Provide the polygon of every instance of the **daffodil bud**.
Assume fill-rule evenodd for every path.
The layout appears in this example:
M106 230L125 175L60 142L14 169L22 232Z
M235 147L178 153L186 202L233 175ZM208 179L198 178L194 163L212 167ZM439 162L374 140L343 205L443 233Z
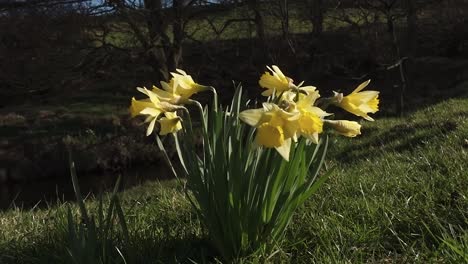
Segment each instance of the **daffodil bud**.
M333 128L337 133L347 137L356 137L356 136L361 134L360 130L361 126L360 124L354 121L342 120L324 120L326 124Z

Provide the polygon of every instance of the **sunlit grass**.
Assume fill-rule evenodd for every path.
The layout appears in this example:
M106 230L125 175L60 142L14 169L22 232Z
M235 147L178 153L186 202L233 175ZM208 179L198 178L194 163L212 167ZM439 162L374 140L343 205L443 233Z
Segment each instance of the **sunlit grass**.
M467 250L466 233L468 226L468 179L466 162L468 158L468 99L453 99L419 111L403 119L393 118L380 118L372 123L367 123L362 137L352 141L345 138L337 139L329 153L327 166L337 166L335 173L318 192L296 214L283 244L279 245L279 251L270 261L297 263L390 262L425 263L431 262L452 263L463 263L464 257L455 249ZM175 263L213 261L216 255L206 241L206 235L183 193L183 182L172 181L156 182L147 183L123 192L121 196L130 232L130 245L121 245L119 240L115 242L125 252L128 263ZM0 263L67 263L65 229L67 204L59 203L45 209L11 209L0 213ZM87 204L93 213L97 205L94 197L88 197ZM244 263L256 262L258 258L246 259Z

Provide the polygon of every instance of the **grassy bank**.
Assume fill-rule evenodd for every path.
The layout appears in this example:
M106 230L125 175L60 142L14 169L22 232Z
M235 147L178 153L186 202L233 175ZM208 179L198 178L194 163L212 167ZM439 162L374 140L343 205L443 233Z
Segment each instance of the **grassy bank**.
M296 214L283 243L278 246L278 252L266 262L285 263L359 263L363 262L388 263L461 263L467 260L468 244L468 176L467 172L468 150L468 98L446 101L434 106L418 111L403 119L391 118L382 118L373 123L367 123L360 138L352 139L334 137L326 166L337 166L335 173L318 192ZM181 184L175 181L150 182L126 191L120 194L130 234L129 240L125 243L117 227L111 235L113 244L123 252L128 263L192 263L215 262L216 253L212 251L206 239L206 234L184 196ZM69 263L66 213L69 205L78 216L78 209L75 204L59 203L46 209L23 210L17 207L0 213L0 263ZM95 197L87 197L87 204L91 212L96 212L98 205ZM245 259L244 263L254 263L260 259ZM115 249L112 254L116 261L120 259Z

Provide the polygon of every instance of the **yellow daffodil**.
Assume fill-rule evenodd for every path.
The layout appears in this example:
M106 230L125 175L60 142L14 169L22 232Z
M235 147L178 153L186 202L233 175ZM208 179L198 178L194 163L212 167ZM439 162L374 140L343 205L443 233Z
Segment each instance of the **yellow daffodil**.
M356 136L361 134L360 130L361 126L360 124L354 121L342 120L325 120L326 124L327 124L333 128L337 133L347 137L356 137Z
M299 84L298 88L299 90L304 92L308 95L312 94L313 93L317 93L318 97L320 96L318 91L317 91L315 86L300 86Z
M366 91L360 92L371 82L369 80L359 85L350 95L345 96L341 93L335 93L334 99L334 103L345 110L353 114L364 118L370 121L374 121L374 119L369 116L368 117L368 113L374 113L378 111L378 107L379 101L378 97L379 93L378 91Z
M291 144L291 138L295 136L298 126L297 121L299 117L299 113L289 113L278 107L277 105L269 103L264 103L263 108L246 110L240 113L240 119L249 125L257 127L257 132L255 141L258 145L270 148L275 148L285 160L289 160L289 155Z
M137 115L147 115L145 122L149 122L146 134L148 136L153 132L155 124L159 117L162 113L173 112L181 108L171 104L167 102L162 102L159 98L154 92L150 91L145 88L136 88L141 92L148 96L150 99L138 100L132 97L132 102L130 107L130 111L132 116L133 117ZM173 119L174 117L169 114L165 114L167 119Z
M154 107L154 105L149 99L137 100L133 97L131 102L130 111L132 117L134 117L141 114L139 113L146 108L150 108Z
M176 72L170 72L173 77L168 83L162 81L161 85L163 89L153 86L153 92L156 93L161 100L174 104L183 104L187 102L192 95L202 91L208 90L208 87L196 83L191 76L181 69L177 69Z
M163 114L166 115L157 121L160 123L160 130L159 134L162 135L166 135L170 133L174 133L183 128L180 121L180 117L177 116L176 112L167 112Z
M323 131L323 117L330 115L318 107L315 107L314 104L318 96L318 92L316 93L312 93L299 99L296 104L297 109L300 113L299 126L299 134L304 136L313 142L317 144L318 142L318 134Z
M270 68L268 65L267 68L270 72L265 72L261 77L259 81L259 85L263 88L268 89L261 94L267 96L271 96L275 90L277 95L283 92L289 90L294 87L292 79L284 75L280 69L275 65Z
M286 108L288 112L299 112L300 115L297 121L298 125L297 137L302 135L310 140L315 143L318 143L318 134L323 131L323 117L330 115L321 109L313 105L319 96L318 91L310 90L308 96L301 93L292 92L288 92L284 93L282 98L283 100L282 102L286 104ZM298 99L296 103L297 97Z

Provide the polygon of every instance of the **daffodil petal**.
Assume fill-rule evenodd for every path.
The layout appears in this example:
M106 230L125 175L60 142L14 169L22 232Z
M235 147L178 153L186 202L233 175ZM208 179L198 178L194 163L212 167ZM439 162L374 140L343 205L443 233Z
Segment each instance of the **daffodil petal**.
M311 112L322 118L323 117L333 115L332 113L328 113L321 109L322 108L316 107L312 107L308 110Z
M353 94L350 95L351 100L356 101L360 103L366 103L375 98L378 97L379 93L378 91L365 91L361 92Z
M175 70L183 75L187 75L187 74L184 70L180 69L177 69Z
M147 92L146 93L149 97L152 103L156 106L160 103L160 101L157 95L153 92L145 88L143 89Z
M371 81L370 79L360 84L352 93L352 94L355 93L359 92L360 91L366 87Z
M153 105L150 101L149 99L139 100L137 100L133 97L131 102L130 111L132 117L134 117L137 115L141 114L141 111L146 108L149 107L153 107Z
M163 89L164 90L168 92L169 93L173 94L174 92L173 85L171 85L171 83L166 83L168 82L161 81L160 83ZM173 83L175 82L171 82Z
M260 94L263 96L268 96L266 97L271 96L274 92L274 90L272 89L268 89L264 91Z
M315 144L318 144L319 134L320 133L313 133L311 134L304 134L303 136L309 140L311 142Z
M264 113L264 110L260 108L261 109L252 109L246 110L242 112L239 114L239 118L244 122L251 126L257 126L261 118Z
M157 118L153 118L149 125L147 129L146 136L148 136L153 132L155 124Z
M281 146L275 148L280 155L287 161L289 161L290 152L291 146L291 139L289 138L290 139L286 139Z
M160 130L159 134L162 135L166 135L170 133L174 133L181 129L182 127L180 120L180 119L175 112L165 112L165 117L161 118L158 122L160 123Z
M302 91L303 91L308 95L313 94L317 94L317 98L320 97L320 94L318 90L316 90L316 87L312 86L306 86L298 88Z
M278 66L274 65L272 65L272 67L274 71L275 74L276 72L276 75L282 79L285 79L286 77L283 73L279 68Z
M140 114L149 115L155 117L157 117L163 112L155 108L149 107L148 107L144 109L140 112Z
M176 99L174 94L169 92L166 90L159 89L158 87L154 86L153 87L152 92L157 95L160 100L168 102L172 102Z

